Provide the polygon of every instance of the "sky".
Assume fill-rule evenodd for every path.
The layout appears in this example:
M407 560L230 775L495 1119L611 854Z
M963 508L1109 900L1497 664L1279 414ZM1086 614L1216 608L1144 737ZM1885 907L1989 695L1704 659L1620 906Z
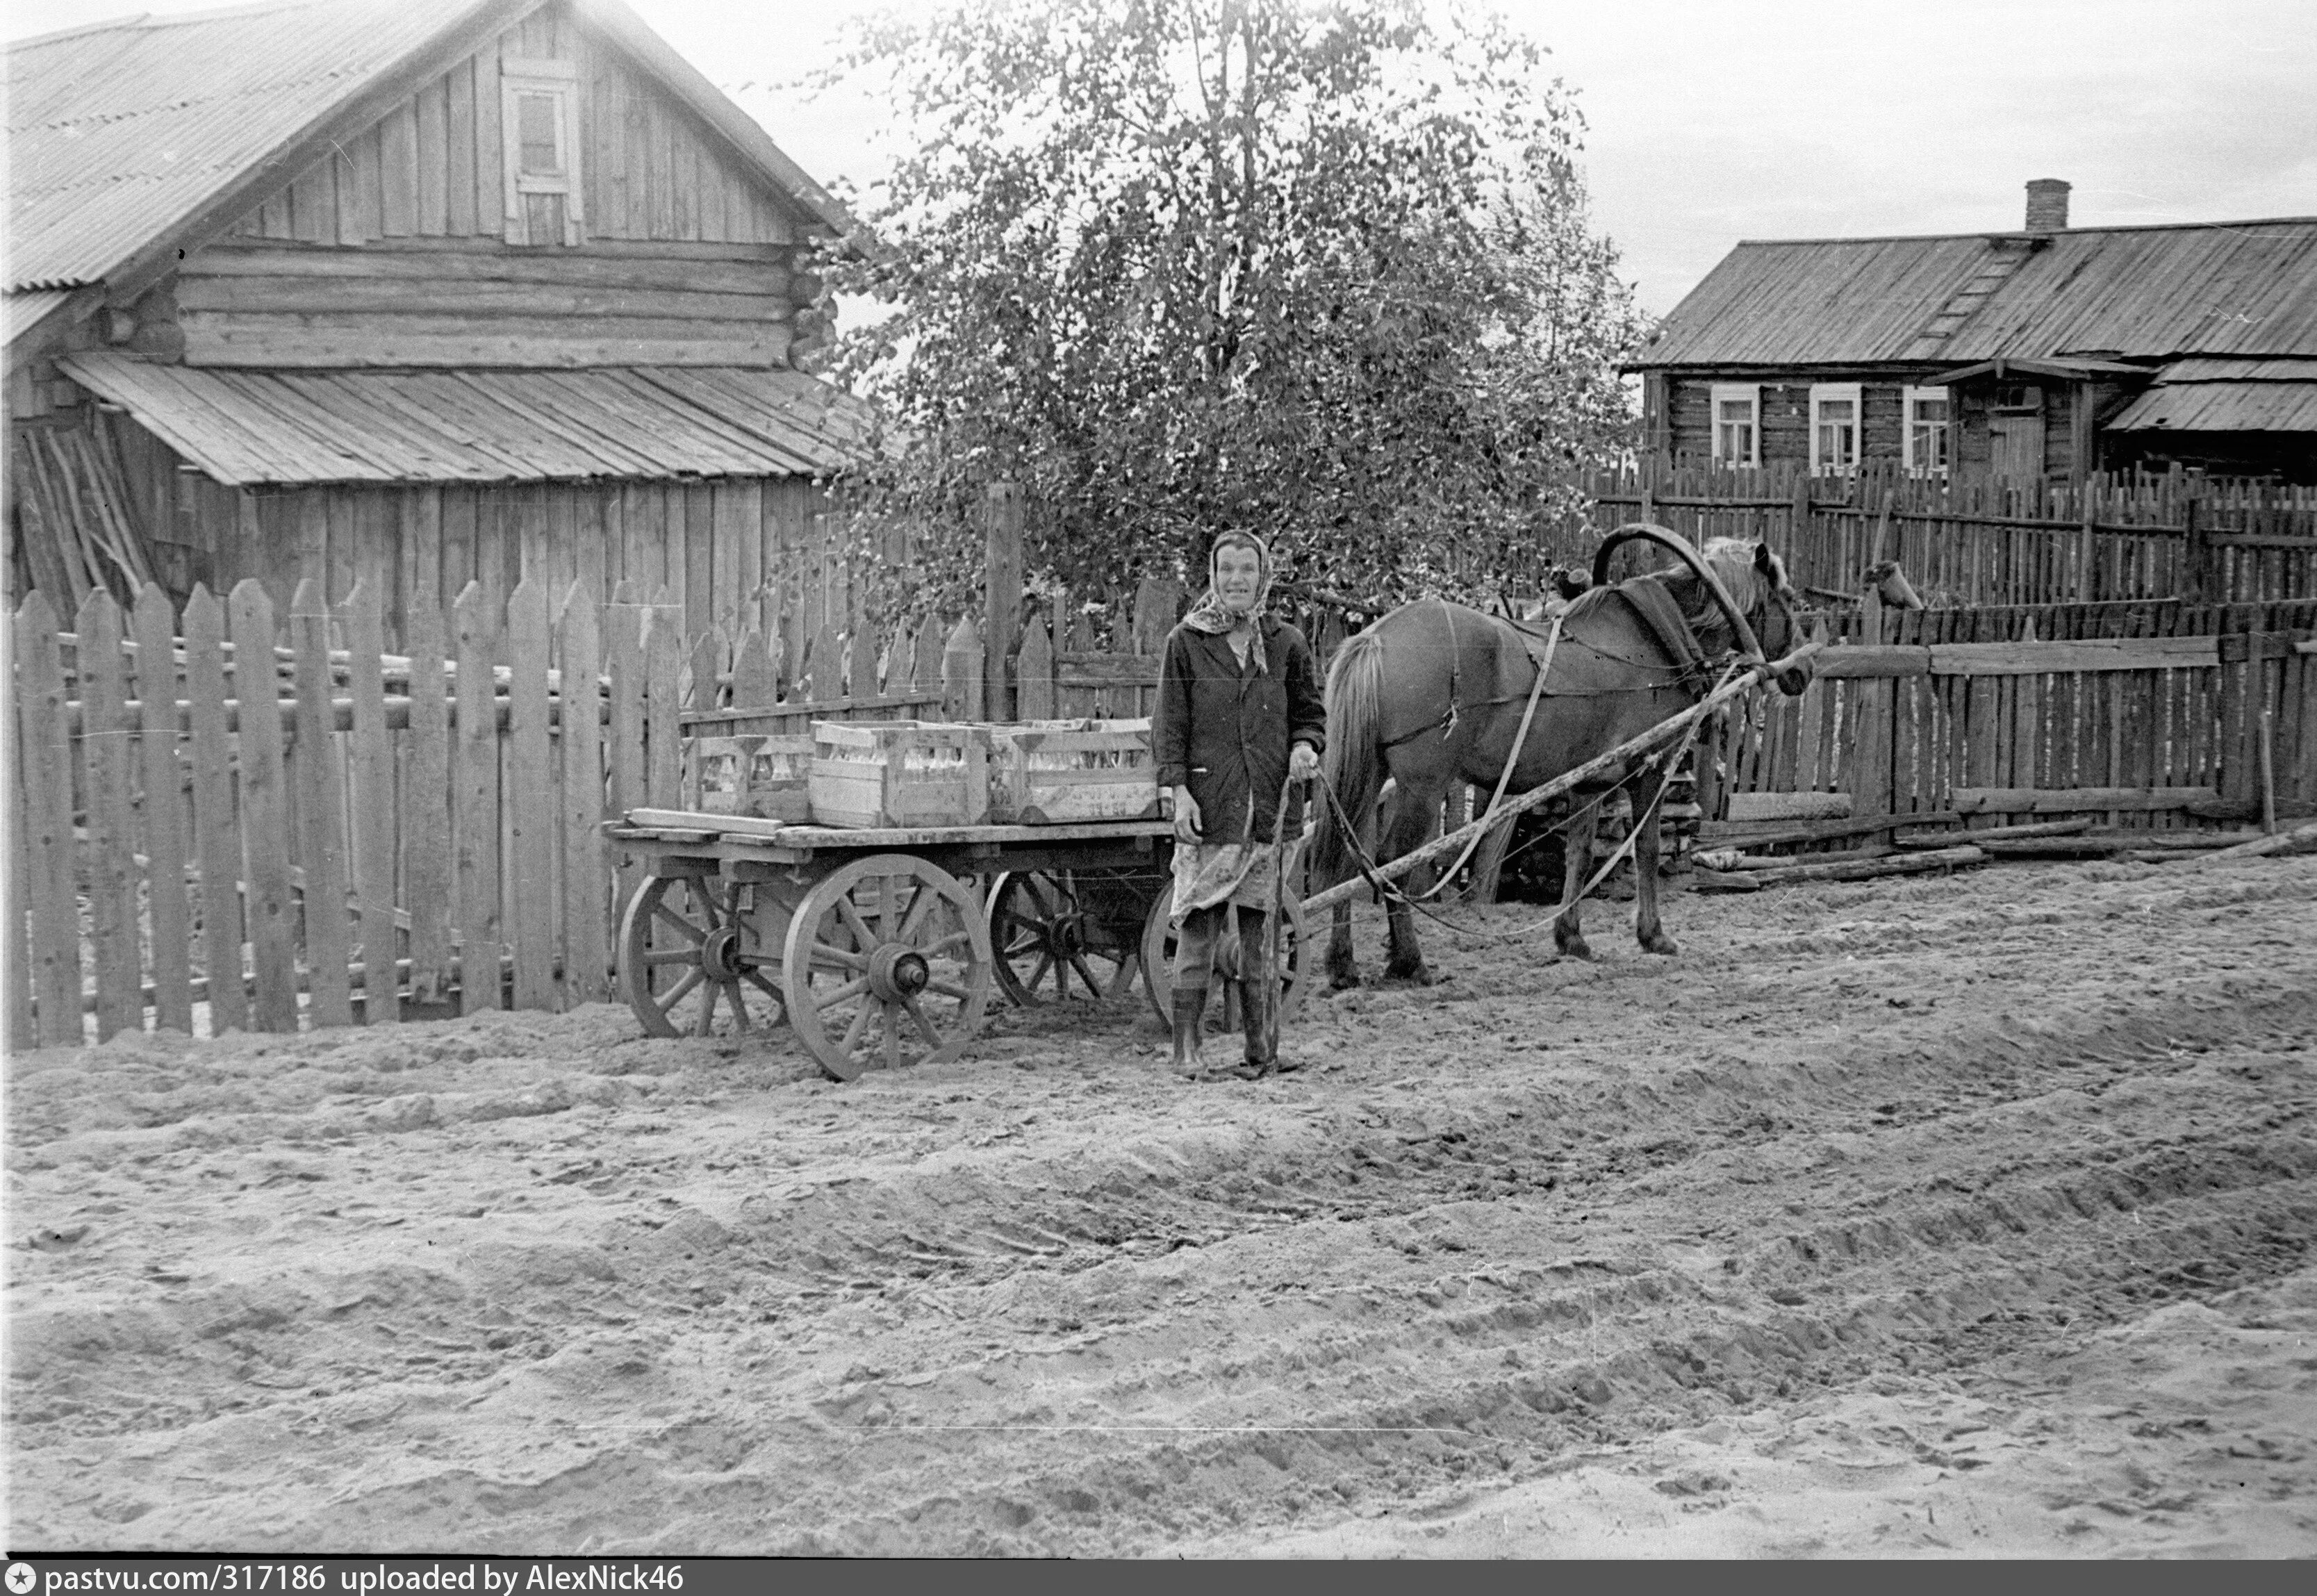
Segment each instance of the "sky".
M1740 238L1851 237L2017 229L2029 178L2069 180L2073 226L2135 225L2317 214L2317 0L1505 0L1501 9L1552 50L1549 70L1573 92L1588 122L1585 163L1597 227L1617 243L1643 311L1664 314ZM629 0L633 8L761 121L782 148L815 177L866 186L882 167L890 109L856 93L808 98L788 85L830 57L841 25L888 0ZM123 14L213 9L215 0L0 0L9 38Z

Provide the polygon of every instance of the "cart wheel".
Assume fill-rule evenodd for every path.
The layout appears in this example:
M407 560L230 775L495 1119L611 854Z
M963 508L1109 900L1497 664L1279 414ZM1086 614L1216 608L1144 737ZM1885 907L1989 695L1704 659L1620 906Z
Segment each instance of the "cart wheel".
M780 1022L784 1009L775 980L780 954L760 937L753 888L715 875L648 877L632 898L623 919L620 947L620 973L626 998L649 1035L666 1037L731 1034L770 1028Z
M1169 922L1174 886L1170 881L1162 887L1145 923L1141 954L1147 995L1162 1021L1172 1025L1172 963L1178 939ZM1308 951L1300 901L1292 900L1286 903L1286 920L1281 930L1282 985L1279 1009L1282 1021L1291 1018L1308 976ZM1222 1004L1226 1027L1238 1025L1237 1003L1229 1000L1233 982L1220 980L1211 982L1211 1006Z
M1100 1002L1127 989L1140 955L1142 911L1150 888L1146 872L1096 870L1001 873L989 881L988 921L997 985L1016 1006L1037 1006L1051 1000L1082 996Z
M868 1069L944 1062L956 1056L980 1027L992 982L990 946L980 903L954 877L927 861L906 855L881 855L849 862L813 885L791 920L785 946L783 989L793 1029L827 1073L839 1080L851 1080Z

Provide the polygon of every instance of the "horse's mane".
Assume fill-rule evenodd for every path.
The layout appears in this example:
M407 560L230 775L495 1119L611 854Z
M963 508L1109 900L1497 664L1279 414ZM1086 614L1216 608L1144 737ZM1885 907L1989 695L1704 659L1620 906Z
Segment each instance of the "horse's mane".
M1765 578L1754 561L1758 543L1735 537L1717 536L1707 540L1699 553L1722 583L1741 614L1752 615L1762 612L1770 595L1765 592ZM1685 567L1665 574L1664 580L1691 628L1703 642L1711 635L1726 644L1731 635L1731 625L1704 582ZM1791 596L1789 580L1783 560L1773 552L1771 558L1776 575L1775 591Z

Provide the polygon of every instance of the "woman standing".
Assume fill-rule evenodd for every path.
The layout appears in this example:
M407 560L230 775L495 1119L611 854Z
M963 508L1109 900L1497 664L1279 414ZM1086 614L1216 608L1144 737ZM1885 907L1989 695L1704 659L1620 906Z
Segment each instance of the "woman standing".
M1301 632L1262 613L1273 575L1267 547L1249 533L1225 532L1210 550L1211 588L1166 640L1154 734L1158 784L1172 792L1175 830L1173 922L1178 933L1172 1011L1175 1067L1193 1080L1204 1074L1202 1030L1212 968L1232 917L1237 919L1246 1064L1235 1072L1250 1079L1286 1065L1274 1058L1266 1023L1275 991L1265 955L1266 917L1275 897L1272 838L1300 839L1303 828L1300 803L1280 812L1288 783L1316 776L1326 735L1323 695L1312 650Z

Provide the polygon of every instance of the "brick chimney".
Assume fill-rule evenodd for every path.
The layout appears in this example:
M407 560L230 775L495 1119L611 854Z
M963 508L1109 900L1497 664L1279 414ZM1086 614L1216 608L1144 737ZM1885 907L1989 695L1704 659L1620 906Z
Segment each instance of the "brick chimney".
M2067 229L2071 184L2065 181L2047 178L2028 181L2026 185L2025 231L2035 235L2046 235Z

